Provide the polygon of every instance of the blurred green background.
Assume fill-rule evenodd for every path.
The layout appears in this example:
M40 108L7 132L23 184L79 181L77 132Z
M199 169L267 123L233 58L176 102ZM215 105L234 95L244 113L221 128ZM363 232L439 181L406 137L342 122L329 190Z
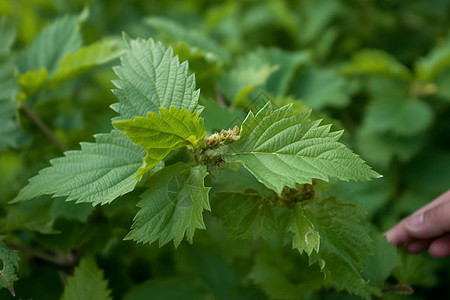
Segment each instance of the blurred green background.
M19 58L45 26L67 14L85 14L80 26L84 46L106 38L120 44L123 32L132 37L153 38L173 47L181 60L188 60L202 94L201 103L206 106L203 116L212 120L206 124L209 132L231 126L262 95L280 105L292 102L298 111L312 109L315 117L334 123L333 129L345 129L344 142L367 161L384 178L366 183L337 183L334 192L366 207L369 222L382 232L416 209L450 188L450 1L437 0L385 1L366 0L240 1L176 1L0 0L0 14L17 30L11 53ZM46 197L17 205L7 204L36 172L48 164L49 159L60 156L61 152L32 122L22 110L15 110L13 118L17 125L9 136L0 136L0 197L1 233L30 248L67 253L76 248L96 254L116 299L142 299L146 293L154 293L156 299L204 298L209 299L258 299L275 296L255 270L267 267L265 258L273 248L253 257L244 251L252 241L226 240L224 230L211 218L207 232L198 233L193 247L186 244L176 251L171 247L144 246L120 241L130 226L136 201L131 193L128 202L93 210L89 207L79 208L84 212L76 217L66 215ZM108 106L116 101L111 91L115 76L111 67L120 63L116 57L54 88L45 88L29 95L24 101L69 149L79 149L80 141L93 141L92 134L110 131L114 112ZM432 259L425 253L406 257L404 274L396 276L416 290L410 297L424 300L449 294L450 259ZM58 270L38 260L29 253L23 257L16 291L21 299L56 299L63 289ZM299 269L296 279L291 270L282 275L305 299L348 297L315 287ZM0 299L11 297L6 290L1 290ZM61 244L58 232L65 234L65 244ZM104 237L99 240L93 237L105 231ZM191 282L184 279L195 273Z

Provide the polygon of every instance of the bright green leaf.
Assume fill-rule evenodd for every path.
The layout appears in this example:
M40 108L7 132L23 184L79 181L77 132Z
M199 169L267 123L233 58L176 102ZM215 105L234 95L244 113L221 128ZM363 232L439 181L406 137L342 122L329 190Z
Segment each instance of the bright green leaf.
M114 92L119 101L118 103L114 103L111 107L121 115L116 120L127 120L135 118L137 116L146 116L148 112L159 113L159 107L167 109L173 106L179 109L185 108L191 113L198 109L198 99L200 91L195 89L195 75L189 75L188 65L187 61L180 64L178 57L173 55L173 49L164 47L161 43L156 43L151 39L146 41L141 39L128 40L128 49L121 58L121 65L113 68L119 79L114 81L117 88Z
M46 194L52 194L56 197L67 197L67 201L86 202L94 205L109 203L118 197L133 190L137 182L135 177L144 156L142 148L134 144L120 131L114 130L107 134L101 134L95 135L96 143L81 143L81 150L65 152L65 156L51 160L51 166L41 170L39 174L29 180L29 184L22 189L13 201L22 201Z
M320 234L314 227L310 220L304 215L303 208L299 205L295 205L292 214L288 230L293 233L292 244L293 248L297 249L301 254L304 250L308 255L311 255L312 251L319 252L320 244Z
M426 56L422 58L416 63L415 68L415 72L418 79L424 82L432 81L443 71L450 67L450 35L448 35L444 41L434 47L430 53Z
M24 97L32 95L40 90L44 87L47 82L48 78L48 72L44 67L39 70L27 71L27 72L19 76L19 85L21 89L21 92L25 93Z
M62 61L57 71L51 80L50 85L51 88L57 87L64 82L79 75L95 66L106 63L120 56L124 52L117 45L116 41L112 40L106 40L104 41L100 41L85 47L80 48L77 52L66 55Z
M113 122L114 126L121 130L136 144L142 146L148 155L144 158L144 165L138 172L137 178L139 178L167 156L172 150L186 146L195 147L198 141L204 137L206 132L203 120L199 116L197 112L191 113L185 109L179 110L172 106L167 110L163 108L159 108L160 114L149 112L146 117L137 117L133 120Z
M0 288L6 288L10 291L13 296L15 296L13 285L14 281L18 281L17 273L19 266L19 262L20 258L18 253L16 250L12 250L7 247L3 241L4 236L0 236L0 260L2 263L3 267L0 271Z
M327 181L330 176L345 180L367 180L381 176L374 171L358 156L338 141L343 131L330 132L331 125L320 125L320 121L308 121L309 113L294 114L291 104L278 109L273 109L270 102L255 115L251 111L242 125L241 139L230 147L231 151L223 157L227 162L240 162L261 182L271 189L280 194L284 186L295 188L297 184L311 183L312 178L320 179Z
M137 204L140 209L136 215L131 230L125 239L129 239L144 243L152 243L159 239L159 246L165 245L173 240L175 247L179 245L184 236L192 243L194 235L195 229L205 229L205 225L202 217L203 210L210 210L208 194L210 188L204 186L204 179L207 174L206 166L201 165L193 167L183 163L177 163L177 164L169 166L155 173L150 179L147 191L141 196L142 200Z
M313 224L315 228L320 234L320 248L319 252L312 252L310 256L310 263L318 263L327 279L337 284L338 288L347 290L349 293L357 295L364 298L369 299L370 295L369 287L367 281L360 277L368 256L372 251L371 239L365 227L359 223L365 218L365 213L353 205L349 204L340 203L333 198L325 198L325 199L305 201L295 204L302 206L303 213Z
M86 258L83 258L75 269L73 276L68 277L61 300L109 300L113 298L110 297L111 292L108 288L108 282L104 278L103 271L97 267L94 259L90 257Z
M354 54L351 60L342 70L345 75L370 75L407 80L411 79L411 73L407 67L402 64L389 54L380 50L363 50Z
M212 207L214 215L218 218L229 231L230 237L243 238L250 238L255 239L258 237L266 238L267 235L277 230L277 217L273 205L270 204L269 200L255 192L237 193L226 192L228 193L219 193L214 195L216 205Z
M39 70L43 68L47 69L49 74L53 75L58 69L61 62L67 54L77 51L82 46L82 40L79 25L79 16L65 16L53 22L43 29L33 41L20 58L18 62L21 73L30 70Z

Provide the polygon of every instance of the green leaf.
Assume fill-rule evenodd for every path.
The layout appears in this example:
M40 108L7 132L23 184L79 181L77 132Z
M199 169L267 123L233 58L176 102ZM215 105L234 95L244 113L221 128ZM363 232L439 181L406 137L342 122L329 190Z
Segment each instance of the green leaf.
M410 100L399 98L395 96L392 96L381 99L377 99L369 104L367 108L366 116L364 120L364 127L377 132L382 132L389 131L397 135L408 136L416 135L427 129L431 124L433 120L433 108L427 103L419 99Z
M429 54L418 61L415 66L415 73L418 79L424 82L432 81L443 71L450 67L450 34L445 39L445 40L435 46Z
M23 98L27 97L34 94L43 88L47 82L48 78L48 72L44 67L38 70L28 71L24 73L19 76L19 85L23 94L24 92Z
M270 234L276 232L278 223L276 214L274 208L269 201L259 194L255 192L236 193L232 192L226 192L224 193L218 193L214 195L216 205L213 205L213 213L229 231L230 237L241 238L250 238L255 239L258 237L266 238Z
M18 64L21 72L24 72L28 70L39 70L43 68L47 69L49 74L52 75L57 71L60 64L66 55L76 51L82 46L82 39L79 26L79 16L64 16L45 27L37 36L19 59Z
M201 51L206 53L205 56L209 59L218 60L222 60L226 61L229 60L229 56L227 52L222 48L213 40L207 36L201 33L197 30L190 30L185 26L177 23L169 19L153 16L146 19L145 23L151 26L156 28L160 31L164 32L172 37L172 39L178 42L182 41L186 43L192 51Z
M411 73L407 67L402 64L389 54L380 50L363 50L353 55L350 62L341 71L346 75L370 75L407 80L411 80Z
M108 282L104 278L103 271L97 267L95 260L90 257L82 259L79 264L75 269L73 276L69 276L62 295L61 300L100 300L113 299L110 295L111 292L108 288Z
M223 157L228 162L240 162L261 182L271 189L280 194L284 186L295 188L297 184L311 183L312 178L328 181L329 176L344 180L367 180L381 176L374 171L358 156L338 141L343 131L330 132L331 125L320 125L320 121L308 121L309 113L294 114L292 104L277 109L273 109L270 102L255 115L251 111L242 125L241 137L239 141L231 145L231 151Z
M118 46L116 40L103 40L105 41L100 41L85 47L80 48L77 52L66 55L62 61L57 71L51 80L50 84L50 88L54 88L71 79L94 67L108 62L120 56L123 52Z
M288 231L293 233L294 235L292 239L292 247L298 250L301 254L304 250L308 255L311 255L312 251L319 252L320 244L320 235L311 222L304 214L302 207L299 205L295 205L292 214L288 229Z
M276 48L263 48L261 47L245 56L245 65L242 67L251 66L256 67L265 65L274 66L275 70L270 74L265 83L264 89L271 93L272 95L277 96L287 95L290 83L297 68L311 59L310 53L306 51L289 52Z
M270 76L278 69L278 66L267 63L262 64L258 61L251 60L251 54L243 57L238 61L235 67L224 74L218 79L218 88L225 96L229 101L239 106L244 106L248 105L246 98L250 92L252 92L257 87L265 84Z
M119 101L110 106L121 115L115 119L120 120L134 119L137 116L146 116L148 112L159 113L158 107L168 109L173 106L179 109L185 108L191 113L198 109L198 99L200 91L195 89L195 75L189 75L188 65L187 61L180 64L178 57L173 55L173 49L164 47L161 43L156 43L151 39L146 41L141 39L128 40L128 48L125 54L121 58L121 65L114 68L114 70L119 79L114 81L117 88L114 92Z
M113 122L113 125L124 132L135 144L142 146L148 155L144 158L144 166L139 169L137 176L138 179L145 173L151 169L168 155L172 150L186 146L195 147L198 141L204 137L206 132L203 119L199 118L197 111L191 113L185 109L179 110L172 105L168 110L159 107L160 114L149 112L146 117L137 117L133 120Z
M314 67L310 67L302 73L300 77L295 82L295 97L300 99L309 107L314 110L322 109L325 107L343 107L349 104L350 98L348 84L346 80L340 75L328 69Z
M12 45L15 39L16 33L14 29L8 22L6 18L7 17L4 17L0 18L0 53L9 52L10 48Z
M17 121L16 115L17 106L16 97L18 93L17 75L17 71L13 63L13 58L10 53L9 48L14 40L15 34L14 30L10 27L5 18L1 18L0 21L0 118L1 122L0 131L0 151L9 148L13 148L17 146L17 142L22 133L21 129Z
M0 259L2 263L3 267L0 271L0 288L6 288L10 291L13 296L15 296L13 285L14 281L18 281L17 273L19 266L19 262L20 258L18 252L14 250L9 249L3 241L4 236L0 236Z
M101 134L95 135L96 143L81 143L81 150L65 152L65 157L56 158L50 161L52 165L40 171L39 174L29 180L29 184L22 189L13 201L22 201L46 194L52 194L56 197L67 197L67 201L86 202L94 205L109 203L118 197L133 190L137 182L135 176L144 156L144 151L138 146L134 144L120 131L114 130L107 134Z
M353 205L340 203L333 198L326 198L319 200L313 200L296 203L296 206L301 206L304 216L313 224L315 229L320 233L320 248L319 252L311 252L310 259L310 264L317 262L328 280L335 282L340 289L345 289L350 293L367 299L371 298L368 283L362 278L361 273L365 265L368 256L372 251L371 239L367 231L364 226L360 224L365 217L364 212Z
M192 244L195 228L205 229L205 225L202 217L203 210L210 210L208 194L210 188L204 187L204 179L207 174L206 166L202 165L192 167L183 163L177 163L177 164L169 166L155 173L150 179L148 189L142 196L142 200L136 205L141 208L136 215L130 233L124 238L144 243L152 243L159 239L159 246L165 245L173 240L175 247L179 245L185 235Z

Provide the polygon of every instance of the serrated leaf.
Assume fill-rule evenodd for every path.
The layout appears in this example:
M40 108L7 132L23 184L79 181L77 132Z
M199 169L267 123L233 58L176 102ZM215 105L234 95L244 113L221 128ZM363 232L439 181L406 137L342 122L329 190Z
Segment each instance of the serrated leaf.
M136 215L130 233L124 238L144 243L152 243L159 239L159 246L165 245L172 240L176 248L185 236L190 243L193 240L195 229L205 229L205 225L202 217L203 210L210 210L208 194L210 188L204 186L204 179L207 174L206 166L202 165L192 167L183 163L177 163L177 164L169 166L155 173L150 179L148 189L141 197L143 199L136 205L141 208Z
M82 44L82 40L79 25L79 16L65 16L51 23L43 29L19 58L18 63L21 73L30 70L39 70L43 68L47 69L50 75L52 75L57 71L58 67L65 56L78 50Z
M368 49L358 52L352 56L351 61L341 70L346 75L370 75L407 80L411 79L411 73L407 67L402 64L389 54L380 50Z
M0 271L0 288L5 288L9 289L13 296L15 296L13 285L14 281L18 280L17 274L16 274L19 268L19 262L20 258L18 252L15 250L9 249L3 241L4 236L0 236L0 260L3 266L3 267Z
M79 264L75 269L73 276L69 276L62 295L61 300L108 300L112 299L111 292L108 288L108 282L104 278L103 271L97 267L96 263L92 257L82 258Z
M137 176L138 180L144 174L151 169L169 154L172 150L187 146L195 147L198 141L204 137L206 132L203 119L199 118L197 111L191 113L185 109L179 110L172 105L168 110L159 107L160 114L149 112L146 117L137 117L131 120L113 122L113 125L124 132L134 143L143 147L147 154L144 160L144 165L139 170Z
M314 263L318 263L328 280L336 283L338 288L347 290L350 293L368 299L370 298L370 291L367 281L362 278L361 273L365 265L368 256L372 251L371 238L361 222L365 217L365 213L353 205L340 203L333 198L326 198L319 200L313 200L297 203L296 205L301 207L306 218L308 218L320 234L320 248L319 252L311 251L310 260L310 264Z
M199 90L195 90L195 78L193 74L189 75L188 65L187 61L180 64L178 57L173 55L173 49L164 47L161 43L156 43L151 39L146 41L141 39L128 40L128 48L125 54L121 58L121 65L114 68L114 70L119 79L113 82L117 88L114 92L119 101L111 106L120 116L115 120L123 120L132 119L138 116L146 116L148 112L159 113L158 107L168 109L173 106L180 110L183 108L187 109L191 113L198 109L198 104Z
M430 53L426 56L422 58L416 63L415 68L415 73L418 79L424 82L432 81L434 79L443 71L450 67L450 35L448 35L444 41L434 47Z
M292 104L277 109L273 109L270 102L255 115L251 111L242 125L241 139L230 147L230 152L223 157L228 162L240 162L261 182L271 189L280 194L284 186L295 188L297 184L311 183L312 178L320 179L327 181L329 177L335 177L342 180L367 180L381 176L371 169L363 160L344 145L338 142L343 131L330 132L331 125L320 125L320 121L308 121L309 113L294 114Z
M314 227L310 220L305 216L302 207L299 205L295 205L293 209L291 219L289 224L288 231L293 233L292 243L292 247L298 250L301 254L304 250L308 255L311 255L312 251L319 252L320 246L320 234Z
M216 205L212 209L214 214L228 230L231 237L242 238L250 238L255 239L258 237L266 238L268 234L274 233L277 229L277 217L273 205L270 205L269 200L255 192L236 193L228 192L223 193L218 193L214 195Z
M85 47L80 48L77 52L68 54L63 59L57 71L54 75L49 84L50 88L54 88L69 80L98 65L106 63L120 56L124 51L118 47L116 41L112 40L103 40L105 41L100 41Z
M111 202L118 197L133 190L137 182L135 178L136 173L140 166L145 153L142 148L134 144L120 131L114 130L107 134L101 134L95 135L96 143L81 143L81 150L65 152L65 156L51 160L51 166L41 170L39 174L29 180L29 184L22 189L13 201L22 201L46 194L52 194L56 197L67 197L67 201L75 201L79 203L105 204Z

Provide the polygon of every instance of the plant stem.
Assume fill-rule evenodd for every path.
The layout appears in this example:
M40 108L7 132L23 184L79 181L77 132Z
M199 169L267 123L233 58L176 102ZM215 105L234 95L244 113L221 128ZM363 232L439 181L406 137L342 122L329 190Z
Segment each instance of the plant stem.
M53 134L53 133L42 121L25 103L22 103L20 107L25 113L32 121L47 137L51 139L56 146L63 152L67 151L68 149L66 145Z

